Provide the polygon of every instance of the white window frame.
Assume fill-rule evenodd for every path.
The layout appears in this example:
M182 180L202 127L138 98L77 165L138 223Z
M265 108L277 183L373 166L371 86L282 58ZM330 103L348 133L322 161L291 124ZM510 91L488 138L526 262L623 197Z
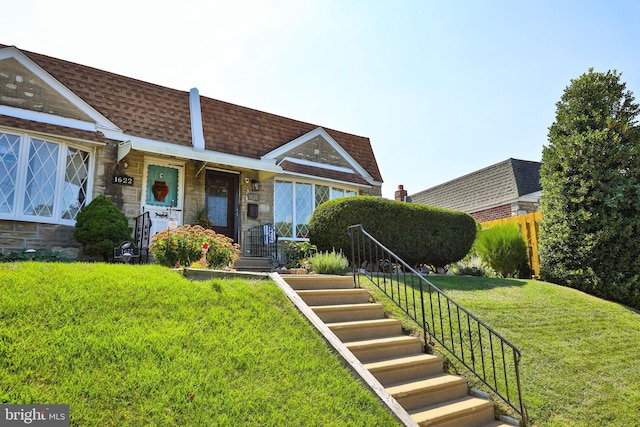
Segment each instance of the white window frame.
M276 223L276 211L277 207L276 202L276 182L282 182L292 184L292 233L295 234L296 222L296 206L295 202L296 196L296 184L312 184L312 213L316 208L316 185L321 186L329 187L329 200L334 199L331 197L333 188L341 190L346 194L337 198L344 197L349 197L354 195L358 195L359 191L355 188L333 182L317 181L301 179L276 178L274 182L274 190L273 207L274 213L273 222ZM279 240L294 241L308 241L309 237L284 236L278 235ZM356 193L354 194L347 194L348 193Z
M64 211L62 204L63 192L66 169L67 149L71 148L88 153L87 184L85 206L93 199L92 194L95 163L95 147L89 147L50 137L27 133L21 133L0 128L0 133L20 137L20 145L12 213L6 213L0 212L0 220L9 220L75 226L76 220L61 218ZM55 175L53 215L49 217L23 214L30 149L32 139L34 139L58 145L58 151Z

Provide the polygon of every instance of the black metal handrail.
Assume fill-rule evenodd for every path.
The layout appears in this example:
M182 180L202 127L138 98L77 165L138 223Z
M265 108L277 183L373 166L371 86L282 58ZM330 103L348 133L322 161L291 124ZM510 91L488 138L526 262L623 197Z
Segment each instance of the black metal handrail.
M381 291L422 328L426 345L430 336L515 411L521 416L523 427L527 422L527 415L522 396L519 364L521 357L520 351L508 341L447 295L364 230L363 225L354 225L348 228L352 246L352 265L355 286L360 288L360 278L364 276Z
M272 223L251 227L247 232L247 240L244 244L247 250L245 251L248 257L267 257L272 259L272 261L276 261L278 253L278 236Z
M149 263L149 254L150 232L152 224L150 217L149 212L145 212L135 218L134 235L135 243L139 249L139 256L137 259L138 263Z

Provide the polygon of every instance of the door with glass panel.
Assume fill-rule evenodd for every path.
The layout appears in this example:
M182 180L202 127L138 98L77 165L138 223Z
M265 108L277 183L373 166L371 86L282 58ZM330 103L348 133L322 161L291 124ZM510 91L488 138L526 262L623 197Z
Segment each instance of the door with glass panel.
M208 220L213 224L213 230L217 233L222 234L237 241L238 225L238 204L239 200L238 185L239 187L238 175L209 170L206 172L205 185L205 194Z
M152 223L151 230L151 235L168 228L182 224L183 218L183 198L184 166L182 165L160 160L147 160L145 163L145 170L143 178L142 212L149 212L150 218Z

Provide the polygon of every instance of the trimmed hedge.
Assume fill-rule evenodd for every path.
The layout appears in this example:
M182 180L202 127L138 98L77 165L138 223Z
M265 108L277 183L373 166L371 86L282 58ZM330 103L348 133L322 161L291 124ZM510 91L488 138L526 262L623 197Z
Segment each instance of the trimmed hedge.
M442 267L462 259L469 251L475 239L476 233L476 224L473 218L466 213L417 204L394 201L372 196L356 196L330 200L320 205L314 212L309 223L309 235L311 243L317 246L319 251L340 250L351 260L351 240L347 232L348 226L361 223L366 231L410 265L416 266L422 264L438 267Z

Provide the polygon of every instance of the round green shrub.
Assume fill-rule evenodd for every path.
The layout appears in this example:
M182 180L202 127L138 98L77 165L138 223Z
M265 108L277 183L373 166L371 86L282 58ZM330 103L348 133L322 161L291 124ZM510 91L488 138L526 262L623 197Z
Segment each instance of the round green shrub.
M469 251L475 239L476 233L476 224L473 218L466 213L417 204L394 201L372 196L356 196L330 200L320 205L314 212L309 223L309 240L321 251L339 250L351 259L351 240L346 230L350 225L361 224L367 232L410 265L426 264L435 267L443 267L464 257Z
M76 240L83 245L83 250L86 255L95 256L101 256L105 262L114 256L114 248L118 247L122 242L131 240L131 233L132 229L128 226L128 221L125 215L104 195L99 195L79 212L76 219L76 226L73 235Z

